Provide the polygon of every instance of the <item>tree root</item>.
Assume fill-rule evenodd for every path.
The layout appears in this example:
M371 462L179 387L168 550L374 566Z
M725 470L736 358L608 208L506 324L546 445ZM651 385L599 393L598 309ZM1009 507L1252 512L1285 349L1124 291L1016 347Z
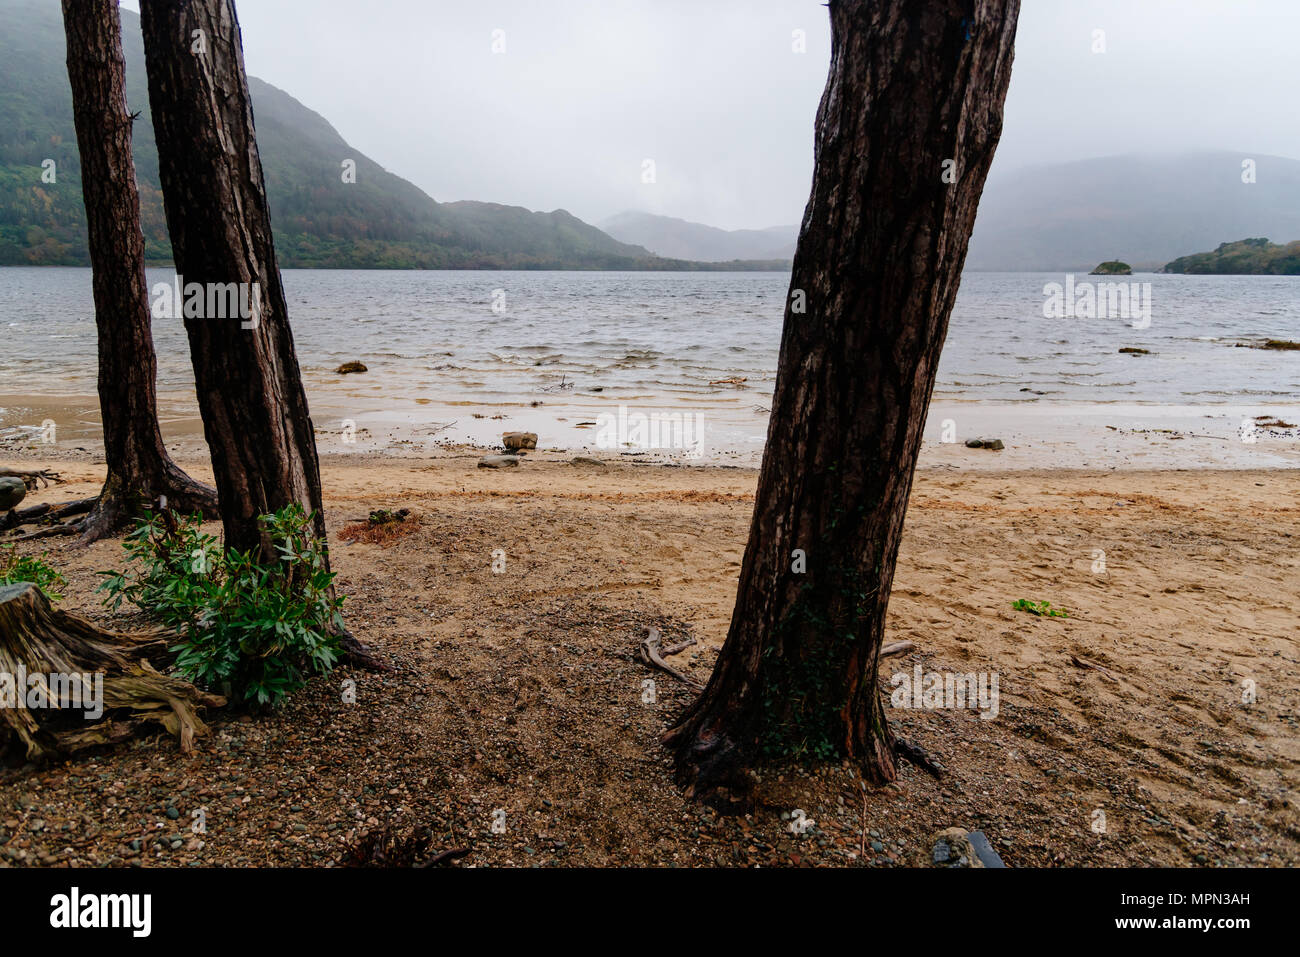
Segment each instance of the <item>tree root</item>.
M168 460L164 463L162 475L151 483L124 486L121 477L110 474L92 510L79 525L81 544L86 545L112 534L140 513L143 501L152 501L154 508L163 513L175 512L186 515L198 512L206 521L220 517L216 490L195 480ZM128 491L143 487L149 490Z
M894 750L897 755L915 765L928 773L938 780L942 780L946 773L946 769L941 765L936 757L917 744L906 739L896 736L894 742Z
M82 522L70 522L45 527L6 539L10 542L20 542L56 536L82 534Z
M47 522L89 512L95 505L99 498L76 500L61 504L43 504L21 509L13 509L0 515L0 532L40 520Z
M354 667L373 672L385 673L394 671L393 666L384 661L373 649L358 640L351 632L344 628L339 635L343 653L342 657L344 662Z
M98 497L59 504L44 504L0 514L0 532L39 521L43 527L11 538L14 542L74 534L81 535L81 544L89 544L114 533L139 512L140 495L130 496L124 494L120 479L110 476ZM158 510L173 510L185 514L199 513L206 519L219 518L217 494L214 489L192 479L178 468L170 466L159 484L162 491L153 501ZM75 515L85 515L80 521L66 522L62 520ZM45 472L56 480L57 475Z
M0 677L0 699L8 699L0 709L0 731L7 729L20 739L30 760L65 757L86 748L119 742L148 726L159 726L178 737L182 751L191 751L194 738L209 731L197 713L200 709L223 707L226 699L203 692L186 681L157 672L147 658L162 662L167 658L168 632L157 630L131 634L102 629L86 619L55 609L38 587L28 582L0 587Z

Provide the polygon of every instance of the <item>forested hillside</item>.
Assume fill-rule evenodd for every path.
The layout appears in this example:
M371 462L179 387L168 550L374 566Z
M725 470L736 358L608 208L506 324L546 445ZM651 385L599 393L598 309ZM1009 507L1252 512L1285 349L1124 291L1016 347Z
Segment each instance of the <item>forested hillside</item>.
M281 264L290 267L431 268L706 268L654 257L643 248L619 242L562 210L546 213L484 202L439 203L345 142L330 123L286 93L253 77L249 81ZM79 166L59 4L50 0L0 0L0 265L84 265L88 263ZM129 106L135 112L134 144L148 257L156 263L170 258L138 15L121 10ZM344 161L356 162L355 182L343 182ZM52 178L43 166L53 160Z

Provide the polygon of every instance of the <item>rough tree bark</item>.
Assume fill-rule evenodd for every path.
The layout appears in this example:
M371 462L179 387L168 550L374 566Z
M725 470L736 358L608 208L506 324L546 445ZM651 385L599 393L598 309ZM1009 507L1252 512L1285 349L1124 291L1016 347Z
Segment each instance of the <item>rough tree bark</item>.
M817 117L814 182L794 260L768 437L730 631L707 688L665 737L691 795L725 807L744 807L754 764L789 759L850 759L873 784L895 778L895 746L877 684L877 666L904 515L942 346L982 188L1000 134L1019 0L831 0L832 63Z
M120 19L117 0L63 0L68 72L71 87L92 267L99 357L98 384L104 437L107 478L94 509L77 526L87 542L110 533L147 503L165 495L170 508L216 516L217 491L193 480L172 462L164 446L156 415L156 364L144 260L144 242L132 150L132 118L127 107Z
M314 428L301 378L272 236L269 208L242 53L242 41L233 0L142 0L141 15L152 114L158 149L165 210L177 271L186 284L245 284L251 317L185 316L201 416L217 482L226 547L260 551L269 561L279 560L259 516L296 502L315 515L315 534L323 548L327 541ZM377 668L381 664L345 631L344 648L353 662Z
M212 456L227 547L247 550L263 548L270 554L270 543L257 517L294 502L317 514L317 535L325 537L319 470L313 428L299 371L273 241L236 16L231 0L151 0L140 4L150 98L158 148L165 209L177 270L186 284L236 283L260 289L261 313L245 322L240 315L185 317L205 435Z

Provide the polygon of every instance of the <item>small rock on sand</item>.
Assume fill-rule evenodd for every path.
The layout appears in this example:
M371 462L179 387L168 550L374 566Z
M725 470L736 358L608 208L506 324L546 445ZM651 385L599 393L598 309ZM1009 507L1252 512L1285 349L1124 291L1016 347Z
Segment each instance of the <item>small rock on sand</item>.
M977 438L966 440L965 445L969 448L981 448L999 451L1004 449L1004 445L1001 439Z
M577 456L570 460L570 464L576 466L589 466L602 468L606 468L606 463L599 459L593 457L583 456Z
M20 477L0 477L0 511L6 511L16 507L25 497L27 493L26 485Z
M496 469L517 467L520 461L518 456L510 455L491 454L483 456L478 463L478 468L485 468Z
M506 449L514 451L521 450L536 450L538 438L537 433L525 432L508 432L503 434L503 443Z
M932 858L933 865L954 868L982 868L986 865L978 856L967 832L963 828L951 827L936 834L933 841Z

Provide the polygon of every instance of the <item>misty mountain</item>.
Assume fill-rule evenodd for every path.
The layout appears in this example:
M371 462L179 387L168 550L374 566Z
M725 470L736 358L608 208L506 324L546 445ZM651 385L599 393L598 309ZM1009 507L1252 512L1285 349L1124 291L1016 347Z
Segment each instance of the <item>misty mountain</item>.
M1177 259L1247 237L1266 237L1283 244L1300 238L1300 161L1245 152L1210 152L1161 156L1118 156L1003 171L995 162L982 197L965 268L990 271L1089 271L1102 261L1119 259L1139 270L1157 270ZM627 211L599 224L609 235L659 254L714 262L733 258L791 260L799 226L733 231L646 213ZM1254 160L1254 183L1242 182L1244 159Z
M792 260L799 229L798 225L769 227L761 230L726 230L680 219L634 211L626 211L599 223L600 228L615 239L643 247L660 256L710 262L738 260Z
M250 76L249 84L281 265L311 267L542 268L699 268L693 264L662 262L639 246L619 242L562 210L546 213L484 202L439 203L348 144L325 119L279 89ZM49 0L0 0L0 264L88 264L79 161L65 61L65 42L59 3ZM169 260L170 250L163 209L138 14L121 10L129 107L141 113L134 125L134 146L148 256L152 261ZM343 161L356 161L356 183L343 183ZM55 182L42 182L43 162L54 160Z
M1102 261L1117 259L1132 264L1135 269L1158 269L1173 260L1246 237L1267 237L1278 244L1300 239L1300 161L1246 152L1208 152L1162 156L1120 156L1002 171L995 162L982 197L966 263L966 269L1004 271L1088 271ZM1253 159L1255 183L1243 183L1243 160Z

